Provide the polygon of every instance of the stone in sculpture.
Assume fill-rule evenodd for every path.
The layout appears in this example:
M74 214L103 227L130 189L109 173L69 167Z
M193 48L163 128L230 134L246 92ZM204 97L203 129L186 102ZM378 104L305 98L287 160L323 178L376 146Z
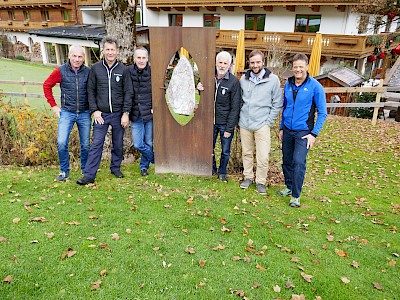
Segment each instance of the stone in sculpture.
M182 55L173 71L167 90L167 94L170 105L174 112L178 114L185 115L190 115L193 113L195 106L195 90L194 77L192 67L188 59L183 55Z

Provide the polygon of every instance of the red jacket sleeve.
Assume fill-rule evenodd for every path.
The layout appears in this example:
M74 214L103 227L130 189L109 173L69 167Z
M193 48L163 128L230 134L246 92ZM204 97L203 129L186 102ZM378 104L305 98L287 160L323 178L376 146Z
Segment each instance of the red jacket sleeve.
M45 97L52 108L53 107L57 105L57 104L54 98L52 89L57 83L61 83L61 74L59 68L56 68L43 83L43 89Z

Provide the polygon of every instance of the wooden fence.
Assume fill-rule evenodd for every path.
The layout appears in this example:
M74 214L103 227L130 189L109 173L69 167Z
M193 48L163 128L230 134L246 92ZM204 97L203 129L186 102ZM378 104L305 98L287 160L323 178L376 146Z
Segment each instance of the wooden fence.
M381 102L382 94L388 92L387 87L383 87L383 80L380 80L379 86L373 87L328 87L324 88L325 92L330 94L335 93L341 94L344 93L348 94L351 93L360 93L364 92L369 93L376 93L376 101L369 103L327 103L328 108L342 107L361 108L373 107L374 111L372 120L372 124L375 125L377 121L378 113L380 108L391 107L400 107L400 102L388 101L390 102ZM12 92L0 91L0 94L12 96L24 97L26 104L29 104L28 98L42 98L45 96L42 94L27 93L26 86L31 85L36 86L40 85L41 87L43 83L35 82L24 81L22 76L20 81L14 81L0 80L0 84L22 85L22 92Z

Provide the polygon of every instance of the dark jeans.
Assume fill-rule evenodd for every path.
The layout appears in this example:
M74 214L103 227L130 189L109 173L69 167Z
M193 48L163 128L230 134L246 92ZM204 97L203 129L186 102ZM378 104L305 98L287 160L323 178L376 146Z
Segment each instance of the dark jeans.
M308 152L307 145L307 139L301 139L305 136L310 133L308 130L302 131L294 131L284 127L283 132L282 144L283 162L282 167L285 179L285 184L288 188L292 190L292 197L299 198L301 193L305 175L306 169L306 157Z
M93 140L90 149L88 158L85 169L84 176L94 179L98 170L101 160L105 138L108 130L109 124L112 128L112 139L111 160L110 169L112 172L115 171L120 170L120 166L123 159L123 143L124 129L121 124L121 120L122 112L117 112L115 113L102 113L102 117L104 121L103 125L93 123Z
M213 144L213 173L217 173L222 175L226 175L227 173L227 166L229 161L231 144L233 137L233 132L229 138L225 138L224 135L225 130L226 126L224 125L214 125ZM217 169L216 164L215 155L214 151L218 134L220 135L221 146L222 152L221 150L220 163L218 170Z

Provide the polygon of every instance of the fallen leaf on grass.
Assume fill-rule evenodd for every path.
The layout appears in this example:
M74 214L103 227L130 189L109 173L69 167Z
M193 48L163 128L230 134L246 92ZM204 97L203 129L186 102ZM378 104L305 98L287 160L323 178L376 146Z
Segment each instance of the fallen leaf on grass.
M221 230L221 232L230 232L232 231L228 228L224 226L223 226Z
M7 242L9 241L5 238L4 237L0 237L0 242Z
M8 283L12 282L13 281L13 277L10 275L6 276L3 280L3 282Z
M246 256L243 258L244 263L245 262L250 263L251 262L251 258Z
M396 266L396 261L392 260L391 260L388 262L389 266L394 267Z
M291 260L293 262L297 262L295 263L299 262L299 259L296 257L292 257Z
M194 248L189 248L184 251L189 254L194 254L195 252Z
M199 266L202 267L204 267L206 263L204 262L206 261L201 261L200 259L199 264Z
M94 282L91 282L92 286L91 285L91 290L95 290L99 289L102 282L100 279Z
M331 242L334 241L334 236L330 235L328 235L327 238L327 240Z
M374 288L379 289L377 290L382 290L383 288L379 283L375 282L373 282Z
M225 248L225 246L224 246L220 244L219 245L211 249L215 251L220 250L224 250Z
M98 219L99 217L95 215L91 215L87 217L90 219Z
M96 237L92 236L89 236L88 238L87 236L87 240L92 241L96 240Z
M340 249L335 249L335 253L336 252L338 256L348 258L348 253L347 253L344 251Z
M305 280L310 283L311 282L311 278L314 276L310 275L309 275L303 272L301 272L301 275L304 279Z
M126 232L127 234L131 234L132 232L132 230L128 228L127 227Z
M155 252L160 250L160 247L156 247L152 248L153 252L154 250Z
M286 282L285 284L285 288L288 288L286 289L290 288L294 288L296 286L294 285L290 282Z
M52 232L48 233L46 233L47 238L49 238L49 239L53 238L55 234Z
M169 264L165 261L163 261L162 264L164 269L166 269L172 266L172 265L170 262Z
M47 220L43 217L32 217L28 219L30 220L28 221L43 222L47 222Z
M71 249L70 247L68 250L61 255L61 259L64 260L65 258L69 258L73 256L77 253L77 251L73 251L72 247Z
M260 283L256 282L254 282L252 287L255 289L256 288L260 287Z
M66 222L66 224L71 225L80 225L80 222L74 221L70 221L72 222Z
M119 240L120 238L120 236L116 233L112 233L114 234L111 234L112 239L115 240Z
M21 219L19 218L15 218L11 221L15 224L19 223Z
M292 294L292 298L289 300L305 300L305 298L304 294L299 294L301 295L296 294Z
M196 289L199 289L197 288L202 287L206 285L206 283L205 282L201 282L198 284L196 284Z
M359 268L359 264L355 261L352 261L351 266L353 266L355 268Z
M238 261L242 258L239 256L235 256L231 259L233 259L233 261Z
M310 253L314 255L316 255L318 252L316 250L312 249L310 249Z
M279 293L281 292L281 288L277 285L276 284L273 288L274 292Z
M349 279L345 277L341 277L341 281L346 284L350 283L350 280Z
M264 271L265 269L265 268L258 264L257 263L256 268L259 270Z
M108 271L104 269L100 271L100 275L102 276L105 276L107 272Z

